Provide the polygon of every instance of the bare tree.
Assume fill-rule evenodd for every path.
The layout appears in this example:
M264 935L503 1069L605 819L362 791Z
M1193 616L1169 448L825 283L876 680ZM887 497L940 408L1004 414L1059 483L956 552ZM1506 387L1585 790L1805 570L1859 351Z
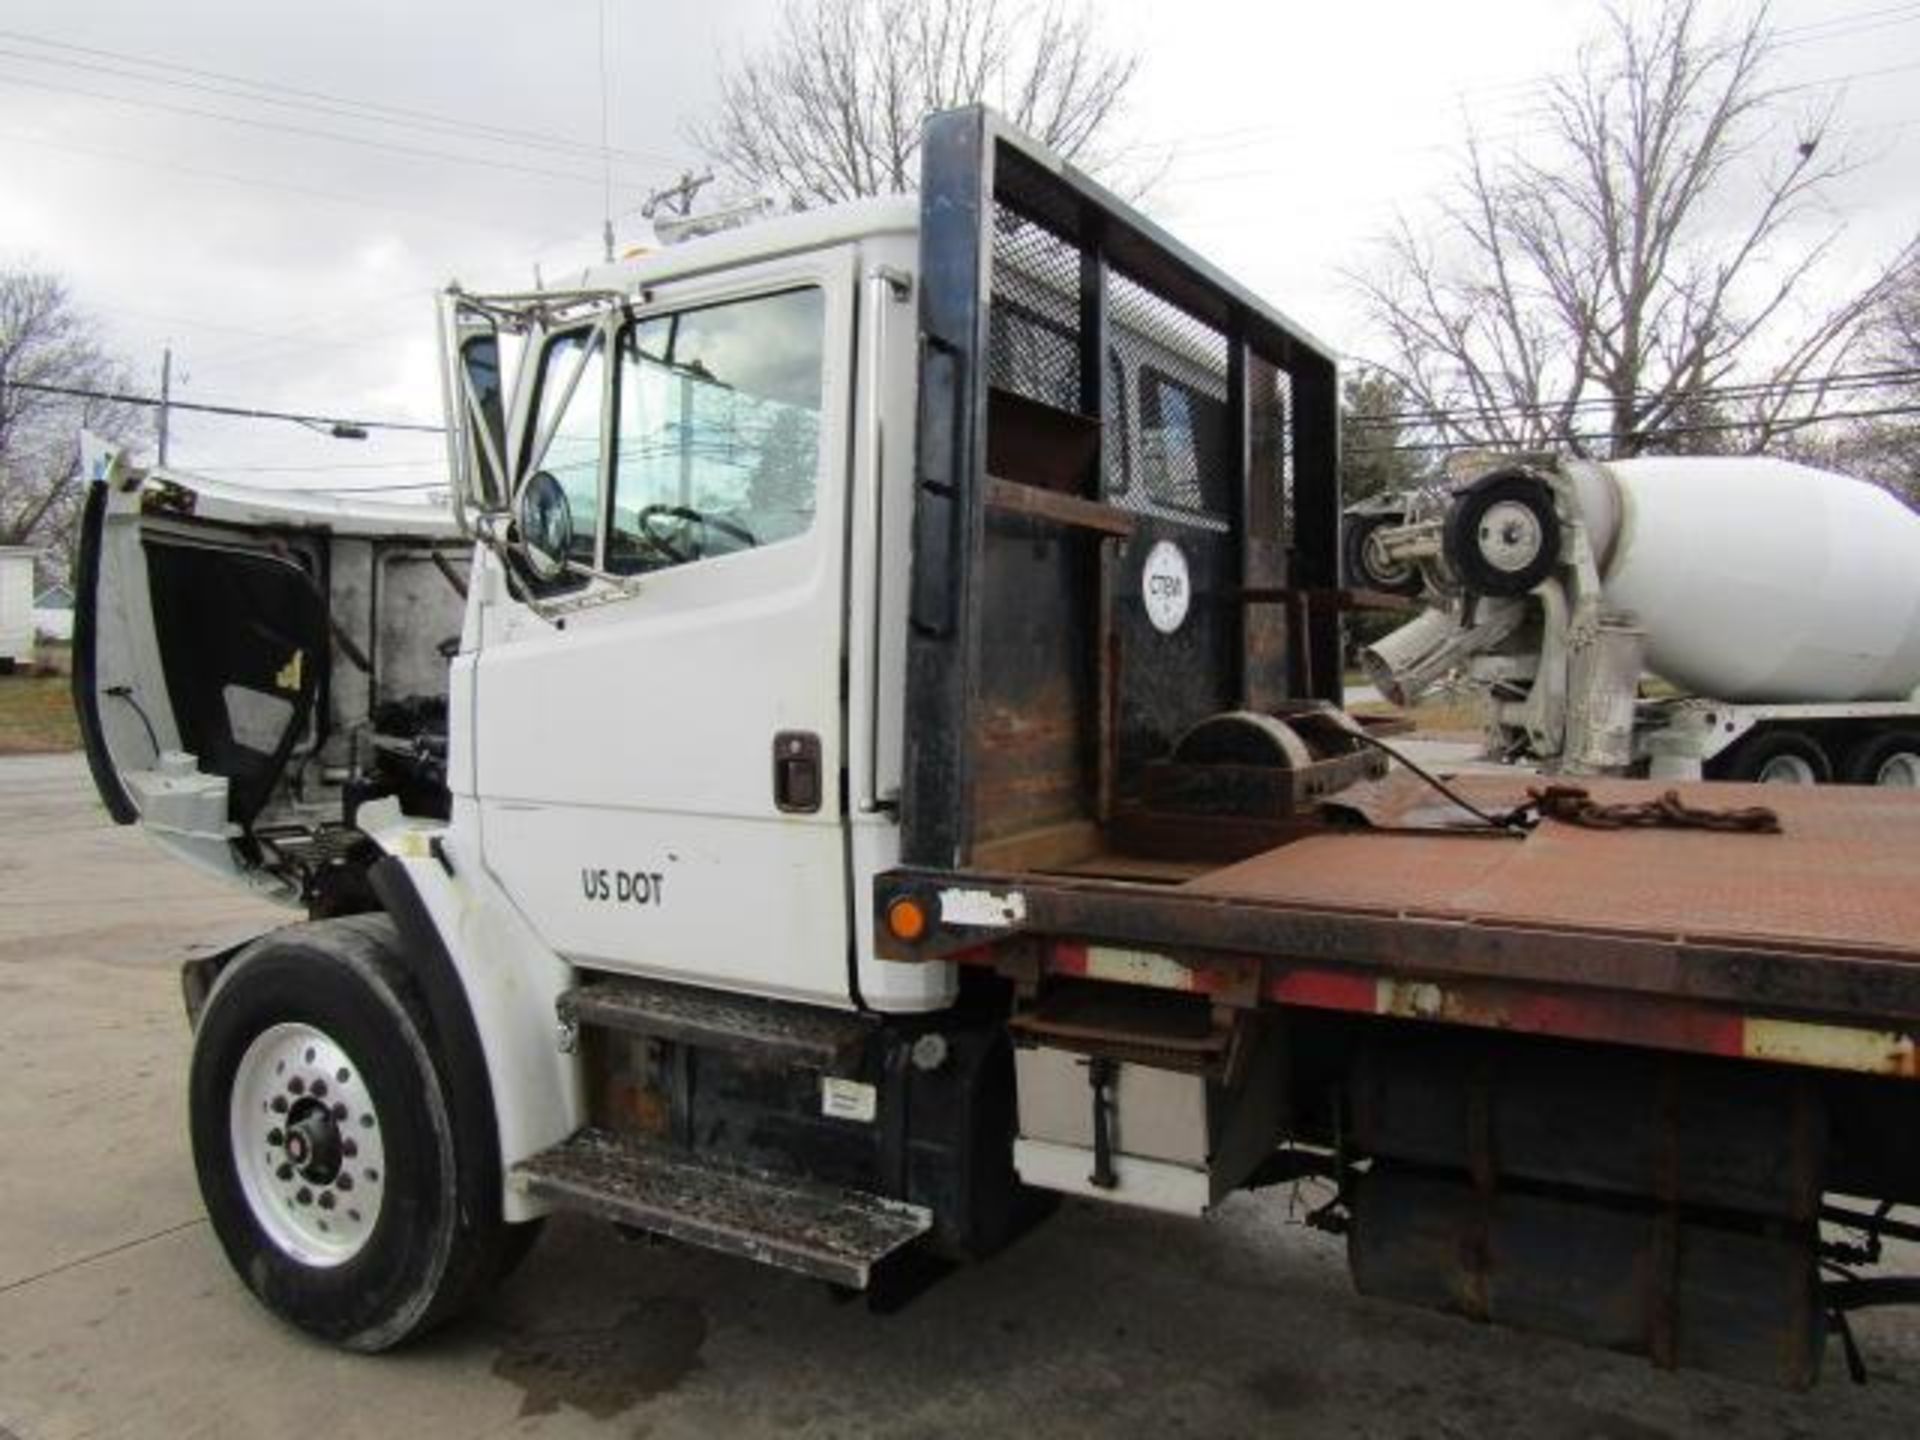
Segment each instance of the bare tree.
M92 322L73 303L63 283L53 275L22 268L0 270L0 544L39 546L45 558L43 573L64 571L81 494L78 435L83 426L113 439L130 440L144 429L142 414L135 406L60 391L126 391L125 367L107 352Z
M1863 328L1863 376L1848 389L1844 408L1854 418L1801 437L1794 447L1797 457L1877 482L1920 507L1920 253L1909 260L1869 314Z
M1138 56L1109 50L1098 37L1093 11L1072 0L790 0L766 46L742 57L723 79L716 115L691 129L691 138L711 163L748 189L767 191L800 207L909 190L916 184L921 121L932 111L986 100L1024 129L1089 170L1109 166L1116 155L1103 147L1139 64Z
M1835 377L1860 351L1863 319L1883 300L1898 260L1858 293L1819 314L1805 311L1840 231L1822 206L1825 190L1854 166L1832 133L1834 102L1796 109L1793 93L1767 82L1771 40L1764 8L1732 30L1708 31L1697 0L1655 0L1654 9L1612 9L1600 40L1586 48L1572 74L1547 81L1540 120L1543 145L1496 152L1470 139L1459 184L1430 230L1403 219L1384 240L1380 265L1353 277L1391 349L1386 363L1442 440L1456 444L1633 454L1649 448L1759 449L1815 421Z
M1390 374L1362 365L1346 373L1342 383L1341 494L1344 503L1411 489L1422 480L1425 458L1417 443L1410 440L1403 419L1410 405L1405 387Z

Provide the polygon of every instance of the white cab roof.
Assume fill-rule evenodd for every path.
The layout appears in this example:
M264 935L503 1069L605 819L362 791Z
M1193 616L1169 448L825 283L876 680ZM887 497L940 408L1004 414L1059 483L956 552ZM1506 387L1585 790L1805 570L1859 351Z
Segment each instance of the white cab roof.
M715 234L656 249L612 264L592 267L583 272L578 282L581 289L632 289L721 268L888 234L911 234L917 232L919 208L916 196L899 195L866 199L751 223Z

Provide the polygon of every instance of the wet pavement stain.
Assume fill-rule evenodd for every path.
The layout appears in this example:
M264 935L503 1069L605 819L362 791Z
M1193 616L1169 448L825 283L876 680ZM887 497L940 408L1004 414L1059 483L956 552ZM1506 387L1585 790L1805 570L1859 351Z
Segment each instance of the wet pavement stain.
M492 1367L493 1374L518 1386L524 1394L519 1414L524 1417L549 1414L568 1404L596 1419L610 1419L637 1404L674 1389L702 1365L701 1353L709 1329L700 1305L680 1297L662 1296L645 1299L608 1327L559 1331L530 1331L506 1342Z
M1265 1406L1275 1411L1289 1411L1316 1403L1323 1397L1323 1386L1316 1377L1306 1372L1276 1365L1261 1370L1244 1381L1246 1389Z

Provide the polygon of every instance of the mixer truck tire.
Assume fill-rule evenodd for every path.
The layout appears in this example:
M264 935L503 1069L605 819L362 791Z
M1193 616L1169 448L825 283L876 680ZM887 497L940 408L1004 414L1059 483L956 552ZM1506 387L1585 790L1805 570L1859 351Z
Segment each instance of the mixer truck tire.
M1906 788L1920 788L1920 732L1896 731L1868 739L1855 748L1848 757L1842 775L1846 783Z
M1378 553L1372 542L1380 530L1400 523L1400 516L1386 514L1351 516L1345 522L1342 540L1344 565L1348 586L1410 597L1418 596L1424 587L1419 568L1410 562L1393 563Z
M1551 490L1539 478L1506 470L1482 477L1456 497L1446 520L1443 544L1447 559L1465 586L1474 593L1501 598L1524 596L1549 576L1560 558L1561 530Z
M1743 740L1723 757L1714 778L1726 780L1765 783L1819 784L1830 783L1833 778L1833 766L1824 748L1808 734L1794 730L1760 730Z

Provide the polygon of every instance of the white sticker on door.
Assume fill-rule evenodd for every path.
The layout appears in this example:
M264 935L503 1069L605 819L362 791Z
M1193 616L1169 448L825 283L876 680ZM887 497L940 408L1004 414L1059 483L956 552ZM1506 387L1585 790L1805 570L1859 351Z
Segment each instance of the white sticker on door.
M1171 634L1181 626L1188 612L1191 596L1188 566L1182 551L1172 541L1162 540L1153 546L1146 559L1142 574L1142 595L1148 618L1157 630L1164 634Z

